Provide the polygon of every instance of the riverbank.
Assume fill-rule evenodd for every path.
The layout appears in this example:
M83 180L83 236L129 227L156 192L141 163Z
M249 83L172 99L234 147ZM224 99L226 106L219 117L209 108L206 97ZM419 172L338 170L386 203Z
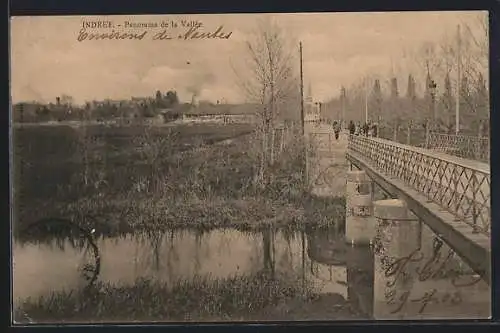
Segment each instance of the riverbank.
M72 292L59 292L46 297L25 300L15 311L15 321L45 323L55 322L62 323L130 322L139 321L155 322L182 321L230 321L275 320L299 320L304 318L343 319L355 318L356 312L348 306L347 302L341 295L321 295L307 283L303 284L299 277L279 274L273 277L269 272L261 272L250 276L235 276L223 279L212 279L208 277L195 277L189 281L180 281L171 286L156 281L141 279L132 285L116 286L106 283L100 283L90 290L82 289ZM328 308L323 307L328 303Z

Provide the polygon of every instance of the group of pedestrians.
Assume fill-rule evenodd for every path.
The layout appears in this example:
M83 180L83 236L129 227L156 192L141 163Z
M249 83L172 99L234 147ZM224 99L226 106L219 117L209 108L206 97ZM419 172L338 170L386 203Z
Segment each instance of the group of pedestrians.
M355 123L351 120L349 123L348 128L350 134L353 135L360 135L377 137L378 133L378 127L377 123L365 122L362 126L360 122Z
M378 137L378 124L374 122L366 122L362 126L360 122L355 123L351 120L347 126L348 130L351 135L360 135ZM333 121L333 129L336 141L339 139L340 132L342 128L340 121Z

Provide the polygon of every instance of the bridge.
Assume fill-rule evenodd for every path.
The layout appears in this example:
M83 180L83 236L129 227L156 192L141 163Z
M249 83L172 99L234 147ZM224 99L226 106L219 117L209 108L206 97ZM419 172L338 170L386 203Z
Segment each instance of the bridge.
M350 170L362 170L387 198L398 199L406 205L411 215L424 223L464 260L486 283L490 284L491 268L491 249L490 167L484 160L484 154L475 160L463 158L438 150L411 146L380 138L353 135L343 132L339 141L332 142L331 126L324 124L307 124L306 129L306 137L309 142L315 142L316 152L316 160L309 159L309 171L313 192L326 195L330 192L320 189L328 186L322 180L325 167L332 170L332 165L338 168L331 176L336 179L342 178L343 185L334 180L332 192L345 191L345 178L337 176ZM330 165L321 161L329 158ZM333 147L333 153L327 154ZM459 141L465 141L459 138L454 138ZM369 214L373 214L373 206Z

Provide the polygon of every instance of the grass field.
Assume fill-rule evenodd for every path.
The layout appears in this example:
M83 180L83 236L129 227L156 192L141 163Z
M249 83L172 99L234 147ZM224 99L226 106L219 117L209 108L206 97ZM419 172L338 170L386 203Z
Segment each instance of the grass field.
M159 127L143 128L136 127L114 128L88 128L86 138L101 138L96 140L84 141L77 130L62 127L53 133L49 127L29 128L15 135L15 217L14 230L23 230L23 225L51 216L69 218L82 225L97 227L97 232L111 234L141 230L193 227L200 228L235 227L241 229L255 228L272 224L278 226L301 226L307 220L330 222L343 216L343 200L339 198L320 201L308 196L302 179L303 165L302 153L297 144L290 144L270 170L271 180L264 188L253 187L253 177L258 165L255 154L255 145L248 126L235 124L230 126L206 125L183 126L172 128ZM222 141L233 137L231 143Z
M91 143L103 145L107 148L99 153L106 155L115 150L127 150L134 144L133 139L146 134L150 137L174 136L176 141L171 143L178 149L186 149L195 144L211 144L223 140L253 132L253 126L248 124L232 124L223 126L216 124L184 124L172 126L155 126L137 125L119 126L91 125L83 127L59 126L40 126L18 127L14 129L13 138L14 155L25 160L43 160L54 159L53 161L59 163L74 155L82 143L83 135Z

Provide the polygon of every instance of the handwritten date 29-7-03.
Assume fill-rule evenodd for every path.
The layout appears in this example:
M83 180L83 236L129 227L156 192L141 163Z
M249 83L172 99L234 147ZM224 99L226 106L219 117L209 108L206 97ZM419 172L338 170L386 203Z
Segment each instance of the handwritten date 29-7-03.
M408 302L415 303L420 303L419 314L423 313L426 307L430 304L457 305L462 302L461 292L457 290L458 291L452 292L445 292L444 294L437 296L437 289L432 289L424 293L421 297L410 298L411 291L403 291L399 293L395 290L391 290L385 294L386 303L395 307L389 312L392 314L400 313Z

